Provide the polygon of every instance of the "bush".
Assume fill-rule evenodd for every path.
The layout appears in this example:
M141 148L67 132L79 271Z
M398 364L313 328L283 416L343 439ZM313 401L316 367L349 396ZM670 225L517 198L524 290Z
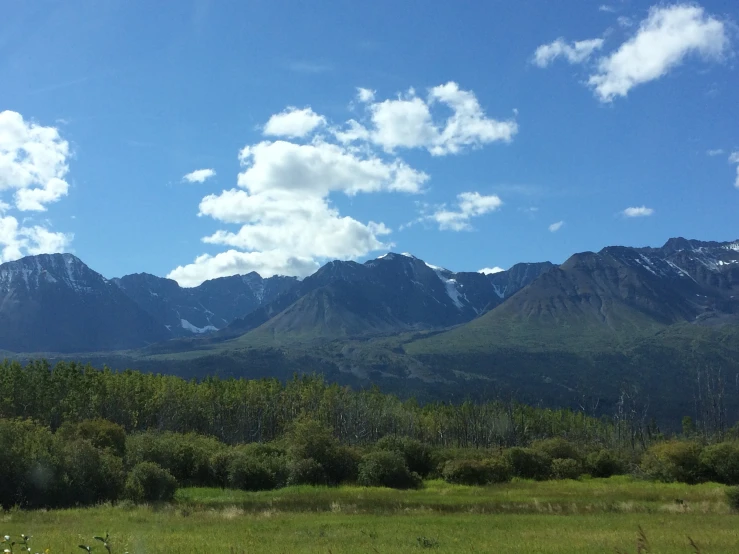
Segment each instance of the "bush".
M214 454L227 448L224 444L214 438L192 433L184 434L169 432L145 432L128 436L126 446L126 466L130 468L142 462L153 462L168 470L182 486L205 486L213 484L211 466L210 462Z
M700 456L700 461L703 467L704 474L707 479L729 485L739 485L739 443L735 442L725 442L705 447Z
M309 458L310 459L296 460L289 464L289 475L287 481L287 485L327 485L328 479L326 473L322 465L313 459Z
M626 473L627 469L626 464L623 460L614 453L605 449L603 449L597 452L593 452L588 455L586 459L585 466L587 471L592 477L601 478L607 478L616 475Z
M554 458L551 463L551 474L556 479L578 479L582 473L582 468L580 463L571 458Z
M431 448L418 440L406 437L401 437L393 435L388 435L378 440L375 446L377 450L395 451L399 452L403 455L406 464L410 471L418 473L423 478L429 475L434 468L434 461Z
M668 482L682 482L690 484L694 484L704 480L700 459L702 448L700 444L688 441L668 441L651 446L642 458L642 469L650 477L659 481Z
M570 459L580 461L582 460L582 456L575 445L563 438L552 438L548 439L536 441L531 445L532 449L542 452L552 459Z
M151 502L167 502L173 500L177 487L177 482L174 476L168 471L157 464L152 462L141 462L132 469L125 484L124 497L136 503Z
M508 464L503 458L494 458L487 460L451 460L445 463L442 472L442 476L444 480L450 483L468 485L484 485L495 483L507 482L511 477L511 472Z
M725 489L726 498L730 508L734 511L739 511L739 486L733 486Z
M360 457L353 449L340 445L329 428L314 420L304 419L294 423L288 431L286 439L288 457L292 463L301 460L312 459L323 467L326 474L328 484L332 485L356 480Z
M48 429L28 421L10 420L0 419L0 505L7 510L16 505L25 508L36 508L65 504L64 494L59 487L62 476L62 457L58 441Z
M378 486L401 489L419 488L422 480L418 474L410 472L406 465L403 457L399 452L383 451L375 451L364 456L359 465L358 483L363 486Z
M231 459L228 468L228 486L232 488L249 491L269 490L277 488L278 483L275 475L264 462L255 457L242 452L237 452Z
M114 455L111 450L100 450L87 440L79 439L62 445L63 457L64 476L63 483L64 497L68 503L88 505L117 500L122 494L125 482L125 476L122 459Z
M104 419L96 419L92 420L87 420L77 423L66 423L61 426L57 432L59 435L67 441L73 441L77 439L84 439L89 441L95 448L102 449L107 449L117 456L123 458L125 454L126 444L126 433L122 426Z
M527 448L514 447L506 450L504 454L506 459L511 467L514 476L526 479L545 480L549 478L551 474L551 458L546 454L538 450Z

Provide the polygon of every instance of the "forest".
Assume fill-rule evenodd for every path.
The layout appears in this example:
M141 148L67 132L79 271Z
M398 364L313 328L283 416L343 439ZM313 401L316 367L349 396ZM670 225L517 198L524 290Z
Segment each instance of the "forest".
M35 362L25 365L6 361L0 367L0 502L5 509L15 506L26 508L80 506L123 500L137 503L172 500L178 487L216 487L246 491L269 490L292 485L334 485L352 484L408 489L421 488L426 479L442 479L452 484L483 485L519 479L573 479L627 474L664 482L739 484L739 434L735 428L706 434L707 427L686 417L680 434L667 436L655 425L623 411L612 417L593 418L576 411L543 409L505 401L420 404L413 400L402 401L377 389L357 390L326 383L320 376L295 376L291 381L208 378L200 382L133 371L118 372L70 363Z

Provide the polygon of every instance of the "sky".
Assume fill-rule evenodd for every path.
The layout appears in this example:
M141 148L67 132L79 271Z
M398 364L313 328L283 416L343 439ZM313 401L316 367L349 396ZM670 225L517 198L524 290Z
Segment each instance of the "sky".
M656 246L675 236L708 240L739 239L739 2L707 0L697 3L565 0L462 2L420 1L326 2L199 0L153 2L140 0L0 2L0 263L39 253L70 251L108 278L141 271L171 278L192 287L207 279L251 272L306 276L331 259L363 261L396 250L457 271L498 271L519 262L563 261L572 254L611 245Z

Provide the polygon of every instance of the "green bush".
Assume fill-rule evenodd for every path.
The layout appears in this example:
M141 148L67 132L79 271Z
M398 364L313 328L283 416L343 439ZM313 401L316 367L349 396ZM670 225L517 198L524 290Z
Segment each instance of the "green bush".
M700 456L700 461L703 467L705 477L710 480L729 485L739 485L739 443L735 442L725 442L705 447Z
M616 475L627 473L627 464L618 456L614 453L603 448L599 451L590 453L586 458L585 466L586 470L592 477L601 478L607 478Z
M552 459L571 459L581 461L582 455L574 444L562 438L553 438L536 441L532 443L531 448L544 453Z
M174 476L168 471L157 464L152 462L141 462L134 467L129 474L125 484L124 493L125 498L136 503L153 502L167 502L173 500L177 487L177 482Z
M64 492L60 487L62 479L62 455L59 442L48 429L29 421L0 419L0 505L6 509L16 506L27 508L38 508L65 505Z
M122 494L126 478L123 466L123 461L110 450L99 450L89 440L78 439L62 445L64 475L63 482L64 496L70 504L88 505L117 500Z
M275 475L263 461L255 457L242 452L237 452L231 459L228 468L228 486L232 488L249 491L271 490L277 488L278 482Z
M296 460L289 464L289 475L287 481L287 485L325 485L329 482L326 473L322 465L313 459L309 458L310 459Z
M511 477L511 469L507 462L502 458L494 458L486 460L451 460L445 463L442 472L442 476L444 480L450 483L468 485L484 485L509 481Z
M739 511L739 486L733 486L728 488L724 491L730 508L734 511Z
M193 433L183 434L171 432L145 432L128 436L126 444L126 466L130 468L142 462L153 462L168 470L182 486L205 486L213 484L211 466L211 459L214 454L228 447L216 439Z
M551 463L551 473L553 478L558 479L578 479L582 473L582 467L579 462L571 458L554 458Z
M551 474L551 459L546 453L529 448L514 447L506 450L504 455L512 470L514 476L526 479L545 480L549 478Z
M104 419L95 419L93 420L87 420L77 423L66 423L61 426L57 432L65 441L73 441L77 439L81 439L88 440L95 447L99 449L107 449L117 456L122 458L125 456L126 442L126 433L122 426Z
M289 460L294 463L300 460L312 459L321 465L325 471L328 484L333 485L357 479L360 456L351 448L340 445L329 428L314 420L304 419L295 422L288 431L286 437L287 452Z
M420 488L422 481L418 474L410 472L406 465L403 457L399 452L385 451L376 451L365 455L359 465L358 483L363 486L379 486L400 489Z
M392 451L400 452L403 456L406 464L410 471L418 473L423 478L429 475L434 468L434 464L433 453L431 447L415 439L393 435L388 435L377 441L375 448L379 450Z
M653 479L664 482L681 482L693 484L703 481L704 477L700 460L702 449L700 444L689 441L668 441L651 446L643 456L641 465L644 472Z

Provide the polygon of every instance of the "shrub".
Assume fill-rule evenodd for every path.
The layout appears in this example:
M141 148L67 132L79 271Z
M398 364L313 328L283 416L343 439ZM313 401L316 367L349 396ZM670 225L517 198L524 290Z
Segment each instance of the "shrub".
M531 445L532 449L542 452L552 459L571 459L579 461L582 460L582 456L575 445L563 438L552 438L536 441Z
M231 459L228 468L228 487L249 491L269 490L277 488L278 483L274 473L268 468L266 464L257 458L244 453L236 453Z
M157 464L152 462L141 462L132 469L125 484L124 495L127 499L137 503L150 502L164 502L171 501L174 497L177 487L177 481L171 473Z
M528 448L515 447L506 450L504 454L512 469L513 475L522 478L526 479L545 480L549 478L551 473L551 458L543 452Z
M35 508L63 504L64 499L58 486L61 479L62 463L59 442L48 429L28 421L0 419L0 505L6 509L16 505L26 508Z
M687 441L668 441L651 446L642 458L642 468L647 475L656 480L666 482L672 482L676 481L693 484L703 481L703 477L700 459L702 447L698 443Z
M582 468L579 462L571 458L554 458L551 463L551 470L552 476L556 479L577 479L582 473Z
M726 498L730 508L734 511L739 511L739 486L733 486L725 489Z
M735 442L725 442L705 447L700 456L700 460L706 478L718 482L729 485L739 485L739 443Z
M192 433L184 434L169 432L145 432L128 436L126 446L126 465L130 468L142 462L153 462L168 470L182 486L201 486L213 484L210 462L214 454L227 448L224 444L214 438Z
M90 441L79 439L63 445L63 495L67 502L76 504L87 505L116 500L121 496L125 482L125 476L122 459L114 455L111 450L98 450Z
M375 446L377 450L395 451L399 452L403 455L406 464L410 471L418 473L423 478L429 475L434 468L434 462L432 450L429 446L415 439L393 435L388 435L378 440Z
M623 460L614 453L605 449L603 449L597 452L593 452L588 455L586 459L585 466L588 473L592 476L598 478L607 478L616 475L626 473L627 469L626 464Z
M89 441L95 448L102 449L109 449L117 456L122 458L125 454L126 444L126 433L122 426L104 419L96 419L92 420L87 420L77 423L66 423L61 426L57 432L59 435L67 441L72 441L78 439L84 439Z
M469 485L484 485L492 483L500 483L510 480L511 474L510 468L507 462L501 458L494 458L482 461L478 460L449 460L444 466L442 472L442 476L444 480L450 483Z
M286 439L288 457L292 463L301 460L312 459L323 467L326 474L328 484L338 484L342 482L356 480L360 457L353 449L340 445L329 428L314 420L304 419L294 423L288 431Z
M328 481L326 473L322 465L309 457L308 459L296 460L289 464L289 475L287 481L287 485L326 485Z
M403 456L399 452L383 451L376 451L365 455L359 465L358 481L361 486L380 486L401 489L417 488L421 486L421 479L418 474L410 472L405 463Z

